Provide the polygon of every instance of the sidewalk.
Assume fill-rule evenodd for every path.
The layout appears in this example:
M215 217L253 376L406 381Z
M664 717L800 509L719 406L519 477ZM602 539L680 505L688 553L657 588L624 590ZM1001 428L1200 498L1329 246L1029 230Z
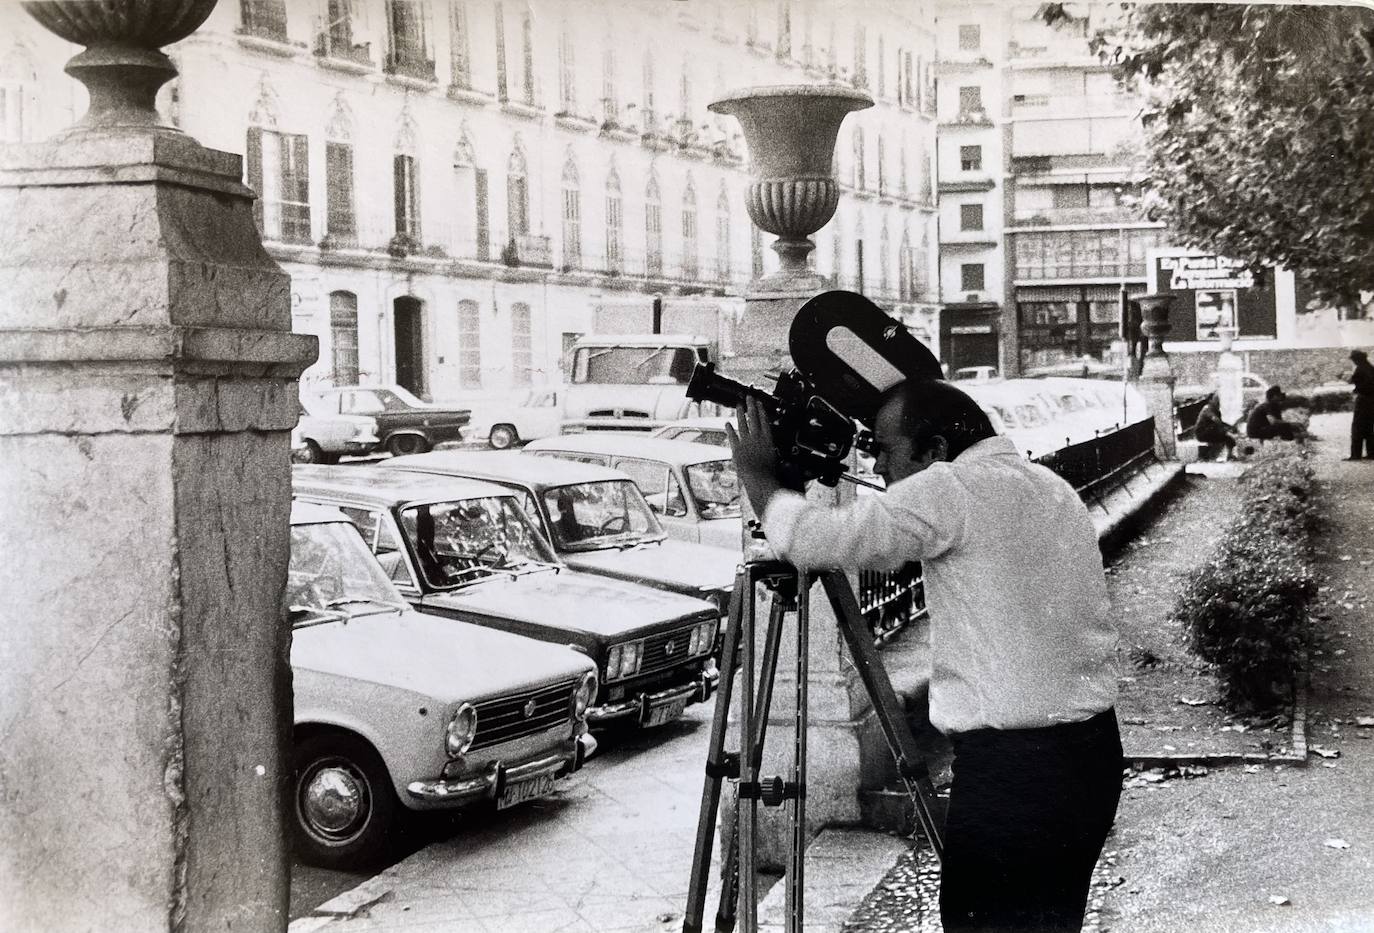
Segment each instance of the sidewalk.
M1368 803L1374 780L1374 725L1374 683L1374 463L1344 463L1349 414L1313 418L1315 464L1330 526L1319 548L1320 569L1325 576L1312 624L1328 638L1311 657L1310 686L1293 722L1257 724L1231 721L1214 705L1214 683L1208 673L1190 663L1163 619L1172 596L1166 581L1201 558L1236 504L1235 481L1244 465L1190 464L1185 494L1113 560L1108 572L1132 669L1124 672L1120 710L1127 756L1148 769L1126 780L1115 830L1100 861L1085 930L1139 933L1248 933L1374 930L1374 810ZM846 932L938 931L938 867L927 850L904 854L845 925Z

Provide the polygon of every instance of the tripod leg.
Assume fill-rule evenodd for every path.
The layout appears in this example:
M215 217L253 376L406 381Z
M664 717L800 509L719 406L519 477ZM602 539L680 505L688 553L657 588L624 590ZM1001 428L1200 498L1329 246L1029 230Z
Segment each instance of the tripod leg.
M756 737L752 745L744 745L741 758L750 762L755 781L761 767L763 750L785 614L792 600L786 593L775 595L772 601L758 676L758 691L754 706L754 721L756 725ZM727 933L735 927L740 889L739 851L741 847L739 831L741 809L737 805L737 818L729 829L725 847L723 875L724 882L716 924L717 933Z
M739 661L741 606L744 598L752 598L752 592L746 596L744 571L737 573L727 615L728 629L721 658L721 677L717 693L708 751L687 902L683 925L684 933L701 933L713 843L722 787L725 778L738 776L738 756L732 756L725 752L725 738L734 677Z
M809 638L810 609L809 591L814 578L810 573L798 574L797 601L797 651L794 722L794 749L792 777L796 795L793 799L790 830L790 843L786 876L786 933L802 933L804 922L804 860L807 840L805 818L808 710Z
M885 669L877 655L848 578L840 571L828 571L820 576L837 618L840 630L867 691L901 775L911 795L919 820L937 858L943 857L943 834L934 817L935 789Z
M747 597L741 630L743 672L741 678L740 734L741 750L740 784L752 784L758 780L758 765L753 754L758 728L755 706L755 678L756 670L755 643L756 613L755 588L756 576L746 564ZM758 799L752 797L745 799L737 797L736 827L738 856L736 869L740 911L743 916L742 930L746 933L757 933L756 839Z

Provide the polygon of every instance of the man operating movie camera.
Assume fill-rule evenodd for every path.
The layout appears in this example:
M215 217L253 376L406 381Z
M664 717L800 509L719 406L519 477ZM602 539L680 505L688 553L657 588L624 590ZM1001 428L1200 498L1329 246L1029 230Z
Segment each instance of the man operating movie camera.
M897 365L883 380L869 379L871 413L834 399L847 415L872 427L871 450L887 491L835 508L810 504L799 491L798 476L826 478L820 469L798 469L795 426L808 420L779 418L797 405L754 390L737 399L737 430L726 429L741 482L775 554L801 569L891 570L920 560L931 621L930 722L951 741L954 754L940 889L941 918L945 931L1004 930L1078 931L1083 921L1093 868L1114 818L1120 793L1122 753L1116 717L1115 625L1112 621L1097 536L1088 512L1073 488L1050 470L1021 458L1011 440L997 435L977 402L949 383ZM810 367L805 374L817 384L849 385L853 378L824 378ZM843 299L863 314L882 313L857 295ZM798 358L795 325L792 357Z

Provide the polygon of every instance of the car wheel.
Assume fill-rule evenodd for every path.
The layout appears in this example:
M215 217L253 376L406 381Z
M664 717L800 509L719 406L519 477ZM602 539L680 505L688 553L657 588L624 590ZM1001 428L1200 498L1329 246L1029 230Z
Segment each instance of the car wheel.
M386 856L400 807L383 762L369 744L353 735L322 734L307 738L296 747L293 810L296 841L300 856L311 863L330 868L363 867L375 863Z
M424 437L416 435L405 434L392 436L388 441L387 448L392 455L399 456L425 453L430 449L430 445Z
M499 450L509 448L519 441L518 432L514 426L509 424L501 424L493 427L490 432L488 440L490 446Z
M291 461L297 463L311 464L324 462L324 453L315 440L306 439L303 446L294 448L291 452Z

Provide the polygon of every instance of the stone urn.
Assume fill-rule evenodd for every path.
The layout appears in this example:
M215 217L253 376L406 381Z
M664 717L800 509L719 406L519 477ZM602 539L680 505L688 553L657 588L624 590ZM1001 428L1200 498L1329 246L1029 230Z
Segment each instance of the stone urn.
M1141 329L1147 340L1147 349L1141 374L1142 379L1155 378L1173 378L1168 358L1162 346L1164 338L1170 332L1169 311L1176 296L1166 293L1153 293L1137 296L1135 300L1141 309L1142 319Z
M812 294L828 286L825 279L808 268L807 258L815 244L808 238L831 220L839 200L839 186L831 171L838 130L847 113L874 106L869 94L838 85L786 85L748 88L730 94L709 104L710 111L735 117L740 122L749 153L752 178L747 193L747 210L754 225L779 237L773 246L780 259L780 270L753 284L758 292Z
M177 75L176 68L160 48L186 38L207 19L217 0L31 0L22 5L33 18L57 36L87 48L68 61L65 71L88 88L90 100L88 112L69 132L134 128L179 133L176 129L162 125L154 103L159 88Z

